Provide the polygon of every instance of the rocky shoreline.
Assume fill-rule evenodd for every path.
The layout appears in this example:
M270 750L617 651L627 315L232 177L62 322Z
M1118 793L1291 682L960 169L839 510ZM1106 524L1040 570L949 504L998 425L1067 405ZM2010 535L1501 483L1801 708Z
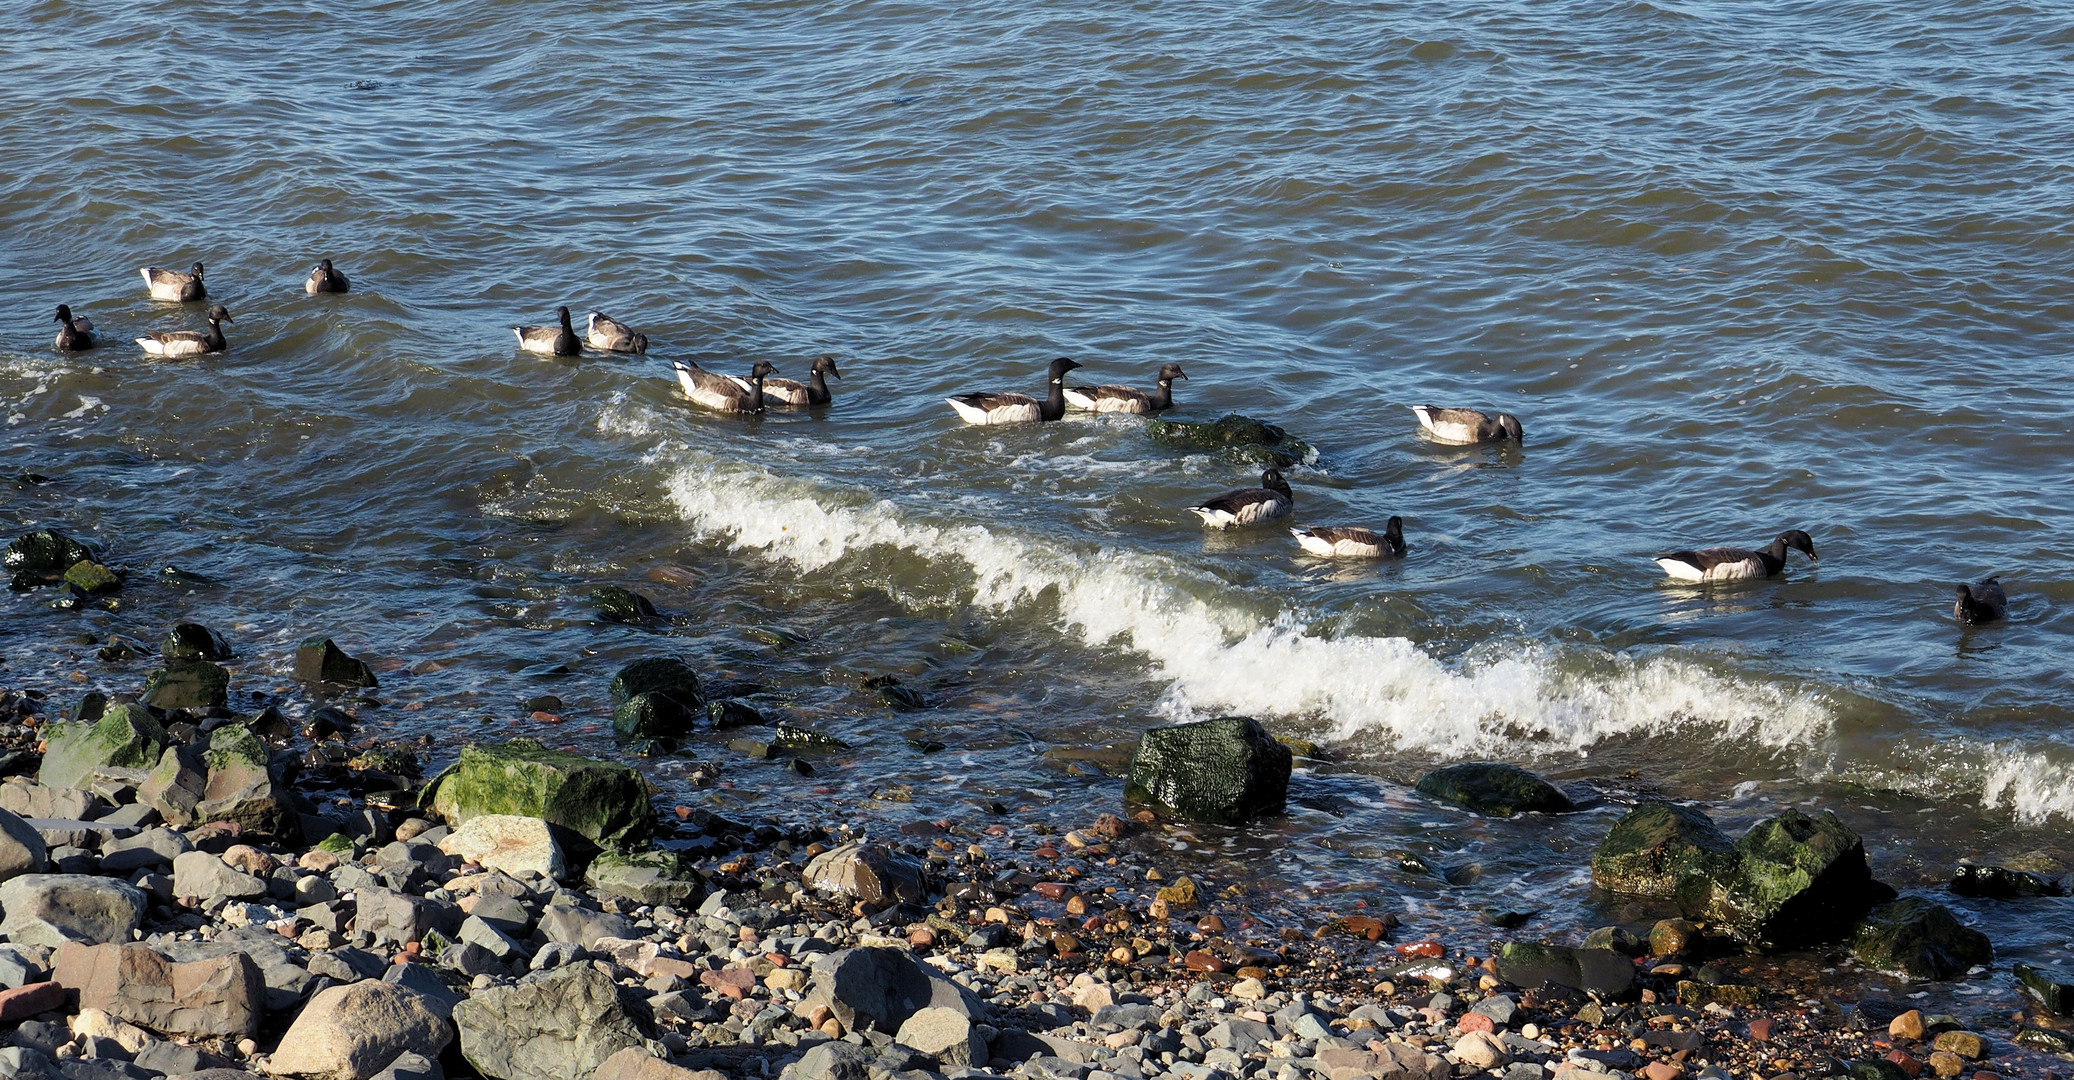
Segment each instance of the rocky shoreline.
M804 825L733 820L700 808L661 805L636 769L514 740L436 750L359 736L353 698L376 685L375 670L322 637L302 643L292 668L306 695L245 715L228 708L230 644L204 626L177 624L143 686L60 702L26 689L0 696L0 1022L0 1075L100 1080L297 1078L301 1080L677 1080L1015 1076L1038 1080L1349 1080L1487 1075L1507 1080L2050 1075L2074 1045L2051 1010L2074 1008L2074 988L2030 974L2035 1007L1994 1017L1927 1016L1901 1002L1841 991L1817 964L1772 950L1842 946L1866 969L1952 979L1990 960L1993 948L1929 898L1897 896L1871 877L1862 841L1832 815L1788 811L1731 840L1695 807L1645 801L1621 820L1593 858L1593 879L1610 891L1673 905L1684 915L1634 927L1577 928L1565 943L1491 939L1506 915L1463 911L1459 936L1397 941L1394 915L1357 904L1324 919L1297 915L1252 883L1177 874L1159 838L1177 819L1241 827L1284 802L1292 753L1256 722L1238 717L1148 731L1112 813L1090 820L879 821L863 805L850 820ZM666 742L694 727L756 727L753 706L714 694L683 661L665 657L629 664L614 677L615 725L629 741ZM1438 769L1418 784L1425 796L1486 815L1563 812L1564 792L1513 766L1470 764ZM9 549L17 589L62 581L64 599L97 596L94 552L54 534L33 534ZM2043 875L1974 867L1967 887L2016 893L2058 888ZM767 754L826 736L767 724L770 736L736 739L737 752ZM618 589L598 602L641 618L643 598Z

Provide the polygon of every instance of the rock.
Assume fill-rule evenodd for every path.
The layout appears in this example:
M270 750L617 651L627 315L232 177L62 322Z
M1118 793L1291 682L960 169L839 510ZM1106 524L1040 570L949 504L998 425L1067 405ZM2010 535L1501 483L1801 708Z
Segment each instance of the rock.
M1164 445L1185 450L1219 450L1244 463L1265 467L1286 468L1299 464L1314 464L1318 457L1315 447L1291 436L1282 428L1238 414L1229 414L1208 423L1155 419L1147 427L1147 436Z
M595 911L563 904L554 904L545 909L540 918L538 928L540 934L550 942L575 944L589 950L602 938L632 938L636 933L632 921L620 915Z
M1880 894L1866 862L1862 840L1827 811L1815 818L1791 809L1756 824L1736 843L1733 861L1711 872L1690 874L1679 885L1677 900L1685 916L1709 924L1747 943L1769 948L1794 948L1838 939L1848 933Z
M57 949L53 981L78 994L81 1007L99 1009L115 1017L168 1036L237 1038L255 1034L265 1016L266 983L252 960L240 952L181 963L141 944L108 944L88 946L72 943Z
M1459 1060L1478 1069L1489 1069L1502 1068L1511 1063L1511 1058L1501 1042L1488 1033L1473 1031L1461 1036L1453 1045L1453 1050Z
M1619 952L1603 949L1580 949L1540 944L1508 943L1500 947L1495 958L1499 978L1525 989L1556 985L1586 992L1601 998L1621 998L1633 991L1634 967L1629 958Z
M2059 1015L2074 1014L2074 984L2059 981L2051 973L2021 963L2013 965L2012 972L2025 993L2039 1003L2046 1011Z
M627 854L606 851L595 858L585 872L584 883L595 895L620 897L651 906L666 905L682 909L694 908L708 896L710 888L706 880L679 853L668 851L650 851Z
M69 566L62 575L62 583L81 594L92 595L117 591L121 585L121 576L109 567L91 560L83 559Z
M533 875L559 880L567 876L567 863L561 848L544 820L532 817L500 814L485 814L470 818L438 843L439 850L482 866L518 877Z
M290 1027L267 1065L273 1075L315 1080L369 1080L401 1054L410 1053L434 1060L452 1039L452 1029L417 993L383 982L367 981L330 988L316 994Z
M1956 868L1950 887L1954 893L1962 896L2004 899L2066 895L2067 890L2063 882L2039 873L2002 867L1962 863Z
M60 723L50 725L45 734L46 750L37 781L46 788L82 788L91 773L101 767L148 769L157 763L166 742L165 731L142 704L125 703L108 706L100 719L92 723Z
M410 991L420 996L426 1006L443 1019L451 1020L452 1008L467 997L466 993L451 987L427 965L419 963L390 965L381 977L382 981Z
M233 653L224 638L212 630L197 623L181 622L173 626L161 646L161 654L165 659L175 661L222 661L232 659Z
M987 1045L969 1013L956 1008L942 1007L924 1007L917 1010L900 1024L894 1039L900 1044L930 1055L946 1066L984 1065L987 1060Z
M590 600L604 618L614 622L633 622L660 617L658 610L647 597L617 585L606 585L595 589L590 595Z
M61 1010L65 1003L65 988L54 982L40 982L0 991L0 1024L15 1024L42 1013Z
M44 584L80 561L90 561L99 557L94 548L56 531L45 529L27 533L11 542L0 557L0 563L13 577L13 587L18 591Z
M624 702L638 695L650 693L668 694L696 710L702 701L697 673L689 665L676 658L661 657L639 660L621 669L610 682L609 691L616 702Z
M456 765L433 781L431 806L455 827L484 814L503 814L536 817L604 847L629 847L648 837L654 825L644 780L633 769L544 748L529 739L476 745L464 748Z
M1713 873L1733 862L1734 842L1719 830L1703 810L1665 802L1647 802L1637 805L1612 826L1592 857L1592 877L1595 886L1617 894L1668 899L1676 898L1678 883L1690 873Z
M179 855L193 850L192 845L183 833L170 828L159 827L146 829L130 837L103 842L101 853L101 867L104 872L126 874L133 870L146 867L170 866Z
M1915 979L1945 980L1966 973L1971 967L1992 963L1994 947L1986 936L1960 923L1946 907L1918 897L1905 898L1873 908L1859 925L1850 944L1851 954L1862 964L1881 971L1902 972Z
M637 992L621 987L592 964L580 962L518 984L486 988L454 1006L453 1015L463 1057L484 1076L498 1080L589 1080L595 1070L618 1051L646 1046L646 1004Z
M146 900L142 891L124 881L84 875L64 874L25 874L0 884L0 911L4 911L4 920L0 920L0 933L12 943L56 947L72 941L94 944L129 941L144 914Z
M678 738L693 732L702 713L702 705L695 699L686 700L665 690L638 693L616 707L613 717L614 730L622 736L652 738Z
M917 1013L926 1009L948 1010L972 1021L983 1014L977 999L904 950L891 948L850 948L825 956L816 962L808 1001L825 1003L845 1031L855 1031L868 1024L883 1032L897 1033ZM931 1032L949 1031L945 1018L935 1017L925 1022Z
M854 842L833 848L810 861L802 874L803 884L824 893L855 898L875 908L898 900L918 904L925 898L920 866L878 845Z
M300 642L294 657L293 677L298 681L335 684L358 687L376 687L378 682L370 667L362 661L345 654L330 638L312 637Z
M1682 919L1663 919L1653 925L1648 938L1647 954L1661 958L1670 958L1684 955L1699 942L1700 928L1690 921Z
M1509 817L1522 813L1565 813L1576 809L1570 799L1554 786L1531 772L1509 764L1490 762L1468 762L1446 766L1428 773L1417 782L1415 789L1431 798L1486 816Z
M458 909L437 900L375 886L357 888L355 928L371 934L376 942L401 945L423 940L426 934L435 931L444 934L455 933L460 921Z
M47 845L38 830L20 817L8 811L0 810L0 882L26 874L41 874L47 869Z
M659 1059L642 1049L630 1048L614 1054L601 1065L593 1076L593 1080L725 1080L725 1076L714 1070L690 1070Z
M755 708L744 702L734 699L726 699L707 703L707 721L715 730L725 730L739 727L764 725L765 719Z
M300 840L300 818L287 794L287 788L272 770L268 748L244 726L232 724L213 731L202 761L207 770L207 781L193 812L195 820L208 822L225 821L240 825L244 835L287 844Z
M445 1080L443 1070L437 1061L416 1053L404 1053L391 1060L373 1080Z
M1599 927L1586 935L1581 944L1585 948L1601 948L1612 949L1629 956L1641 956L1648 953L1650 946L1647 938L1640 938L1623 928L1615 926Z
M205 661L173 661L147 675L143 697L145 703L159 709L176 709L199 710L224 707L228 701L229 671L222 666Z
M1238 826L1259 815L1283 809L1292 767L1292 754L1251 717L1226 717L1145 730L1131 763L1125 794L1126 801L1151 805L1184 820Z
M1933 1045L1936 1050L1946 1052L1968 1060L1978 1060L1987 1056L1989 1048L1987 1041L1980 1035L1969 1031L1958 1030L1942 1032L1936 1036Z
M167 746L155 765L138 788L138 800L157 812L168 824L184 827L195 822L196 809L208 784L208 772L200 752L190 745Z
M176 855L173 861L174 891L176 897L193 897L213 906L226 901L258 898L268 896L268 886L264 879L232 868L218 856L205 851L190 850Z

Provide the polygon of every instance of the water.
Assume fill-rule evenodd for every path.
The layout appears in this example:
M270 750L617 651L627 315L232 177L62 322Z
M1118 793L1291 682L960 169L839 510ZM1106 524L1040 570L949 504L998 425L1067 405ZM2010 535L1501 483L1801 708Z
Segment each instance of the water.
M976 799L1075 818L1115 806L1115 750L1158 721L1247 711L1330 751L1300 775L1292 815L1243 837L1185 833L1180 854L1327 896L1351 883L1430 922L1485 903L1528 902L1584 925L1603 915L1578 867L1631 790L1702 799L1733 829L1787 804L1830 806L1866 835L1880 873L1902 887L1935 887L1957 856L2073 858L2069 558L2074 233L2067 224L2074 18L2029 5L1139 4L1115 6L703 4L95 7L14 2L0 100L0 269L14 314L0 356L4 460L58 482L0 488L6 530L52 524L98 540L133 577L116 611L50 612L45 593L5 599L4 678L73 694L68 674L131 690L147 664L101 665L68 637L207 621L241 644L238 691L285 688L289 644L324 631L383 667L381 726L458 740L521 733L612 755L604 681L622 661L666 650L769 689L760 703L864 746L799 779L709 746L736 785L692 792L679 760L641 762L675 798L808 816L907 786L893 813L967 817ZM1130 417L1001 430L962 427L940 398L973 389L1036 390L1053 355L1080 358L1087 381L1147 385L1162 361L1186 365L1176 417L1261 416L1320 446L1318 465L1291 470L1300 522L1374 525L1401 513L1413 549L1402 563L1335 566L1302 557L1283 530L1206 534L1183 507L1254 478L1228 459L1159 448ZM1607 797L1576 818L1492 824L1422 804L1404 787L1435 761L1513 759ZM676 393L671 358L738 373L764 358L795 378L823 350L843 358L834 408L746 421L697 413ZM199 309L146 300L135 267L196 261L235 318L228 355L194 362L146 361L126 341L142 330L201 327ZM1646 556L1696 544L1759 545L1789 526L1809 530L1823 559L1774 581L1702 590L1668 584ZM514 352L510 324L547 322L560 304L605 310L651 335L650 356L548 361ZM2011 956L2054 961L2074 931L2062 905L1954 902ZM1522 448L1446 448L1416 438L1409 404L1503 407L1525 420ZM1964 631L1950 620L1951 583L1994 572L2013 597L2008 624ZM661 628L601 625L584 598L602 583L634 584L677 618ZM94 319L107 345L81 357L49 350L59 301ZM927 694L929 710L894 714L858 683L888 673ZM298 282L325 255L354 279L347 297L305 298ZM519 701L552 690L570 704L560 724L528 719ZM1398 851L1420 851L1446 874L1400 874ZM773 647L751 631L773 625L807 640Z

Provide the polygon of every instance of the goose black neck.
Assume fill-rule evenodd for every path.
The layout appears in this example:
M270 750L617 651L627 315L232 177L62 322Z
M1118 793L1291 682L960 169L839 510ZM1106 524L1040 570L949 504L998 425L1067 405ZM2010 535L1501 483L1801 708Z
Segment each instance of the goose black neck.
M826 380L826 375L823 369L817 367L812 370L810 378L810 400L816 399L825 400L829 397L829 390Z
M226 340L220 328L220 321L212 317L209 321L209 331L205 341L206 347L211 351L222 351L226 346Z
M1062 418L1065 410L1065 399L1063 391L1063 376L1050 380L1048 397L1040 404L1039 419L1043 422L1054 422Z
M1172 407L1172 379L1162 378L1157 381L1157 389L1151 400L1151 406L1155 411L1164 410Z
M752 387L750 401L750 411L755 412L763 411L765 407L764 385L766 376L761 374L754 374L751 380Z
M1782 537L1777 539L1767 548L1756 553L1764 564L1768 575L1778 574L1785 566L1787 546L1785 539Z

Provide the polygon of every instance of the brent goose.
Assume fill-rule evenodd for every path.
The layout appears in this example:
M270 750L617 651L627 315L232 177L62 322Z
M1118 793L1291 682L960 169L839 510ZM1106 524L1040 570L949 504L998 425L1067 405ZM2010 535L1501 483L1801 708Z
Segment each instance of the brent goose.
M1290 531L1305 552L1324 558L1366 558L1401 557L1407 549L1403 537L1401 516L1392 516L1388 520L1385 532L1379 534L1367 528L1351 527L1332 528L1295 526Z
M91 321L83 317L75 317L68 305L59 304L54 319L62 325L56 336L55 347L65 351L78 351L94 348Z
M1977 624L2001 620L2006 616L2007 597L1996 575L1970 584L1961 583L1956 586L1955 618L1964 623Z
M1734 580L1775 576L1784 569L1788 548L1804 552L1811 561L1819 561L1808 534L1800 530L1789 530L1779 535L1769 547L1755 551L1728 547L1658 553L1650 557L1673 579L1698 582Z
M832 401L832 395L826 381L826 375L841 377L834 354L822 354L812 361L810 381L804 384L794 379L766 379L764 385L766 404L795 407L826 405ZM728 376L744 389L748 389L748 380L738 376Z
M672 363L683 391L694 403L717 411L735 413L762 412L766 404L764 380L778 370L767 361L759 361L752 369L746 388L732 378L705 370L692 362L676 361Z
M350 284L346 276L333 267L332 260L324 258L313 269L305 282L305 290L307 294L314 295L322 293L344 293L349 291Z
M1173 404L1171 386L1173 379L1187 377L1178 363L1165 363L1158 372L1156 393L1149 393L1122 385L1105 385L1093 387L1065 387L1063 392L1067 402L1077 408L1103 413L1149 414L1171 408Z
M945 399L967 424L984 425L1057 421L1063 416L1065 405L1062 382L1066 372L1082 366L1071 359L1062 357L1050 362L1048 378L1049 391L1047 398L1041 401L1026 395L1014 393L970 393L955 396Z
M1424 431L1436 441L1459 445L1501 441L1509 438L1524 443L1523 429L1518 419L1507 412L1493 416L1471 409L1416 405L1411 407Z
M150 296L155 300L186 302L205 299L204 268L202 263L196 262L186 274L154 267L140 267L140 272L147 285Z
M1287 516L1293 511L1293 492L1278 470L1270 468L1261 473L1261 487L1233 491L1188 508L1200 517L1207 527L1220 529L1254 524Z
M580 354L581 342L572 328L570 310L566 305L557 309L558 325L542 326L516 326L512 327L522 350L535 353L557 356L572 356Z
M219 304L210 306L207 316L209 327L208 332L190 331L158 332L134 340L148 354L169 357L183 357L224 352L228 345L220 327L222 321L234 321L224 307Z
M635 332L625 324L593 309L588 315L587 342L591 348L600 351L645 354L649 344L647 335Z

